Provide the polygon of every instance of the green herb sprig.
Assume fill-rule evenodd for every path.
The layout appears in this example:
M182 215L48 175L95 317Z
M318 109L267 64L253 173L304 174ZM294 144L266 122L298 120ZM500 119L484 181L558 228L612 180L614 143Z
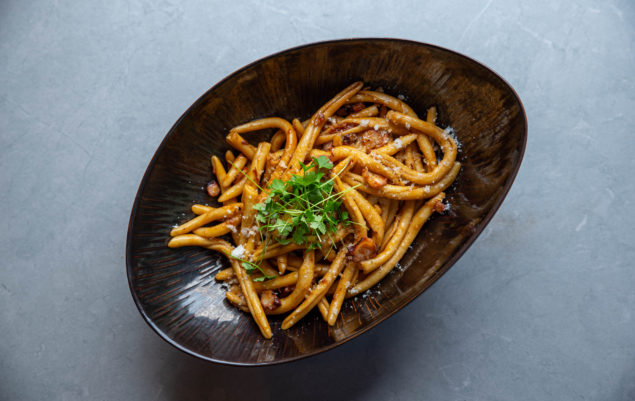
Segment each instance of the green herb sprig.
M326 173L334 167L332 163L325 155L313 159L309 165L300 163L303 170L303 175L294 175L286 182L279 179L273 180L267 188L271 191L265 201L254 206L257 211L256 219L262 230L276 241L284 245L294 242L299 245L306 245L307 238L313 236L319 240L308 245L308 249L315 249L320 247L319 243L324 235L336 234L339 224L350 225L348 213L341 210L341 194L334 190L333 178L324 180Z
M340 199L345 192L334 193L333 178L323 181L327 171L333 168L332 162L325 155L313 159L312 164L306 165L300 162L304 175L293 175L289 181L285 182L279 179L274 179L268 187L270 193L264 202L256 204L253 208L257 211L256 220L260 227L261 241L265 244L260 260L254 262L231 255L231 257L240 261L246 272L251 275L259 271L263 276L251 279L255 282L268 280L275 277L267 275L260 265L270 238L284 245L294 242L299 245L305 245L309 237L313 236L318 238L318 242L309 243L308 249L319 249L322 236L336 233L339 224L348 225L352 223L346 211L342 211ZM241 171L255 186L264 191L260 186L247 175Z
M249 275L251 275L259 271L263 275L251 280L255 282L260 282L271 279L275 278L275 276L271 276L267 275L265 271L261 267L262 259L257 262L253 262L231 255L229 256L241 262L242 266Z

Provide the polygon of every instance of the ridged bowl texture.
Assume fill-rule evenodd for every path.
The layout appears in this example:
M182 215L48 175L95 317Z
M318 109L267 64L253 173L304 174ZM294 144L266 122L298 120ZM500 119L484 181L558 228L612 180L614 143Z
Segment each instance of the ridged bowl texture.
M199 98L173 126L153 157L143 178L132 210L127 241L127 272L132 295L144 319L162 338L183 351L210 361L238 365L264 365L288 361L315 354L346 342L383 321L414 299L446 272L467 249L490 220L510 188L521 163L527 136L527 122L521 102L512 88L494 72L470 58L436 46L396 39L351 39L309 44L273 55L244 67L223 80ZM305 119L344 87L358 80L396 96L403 95L407 103L421 116L431 105L438 108L438 126L452 126L460 143L459 159L462 168L457 180L446 192L451 208L448 213L433 216L425 225L397 268L367 293L345 301L336 326L329 327L315 310L289 330L280 330L281 317L270 317L274 334L271 340L264 339L249 315L230 305L225 299L223 286L214 280L215 272L230 265L220 253L198 248L168 249L170 228L193 217L190 207L193 203L215 204L203 189L211 178L210 155L223 156L228 147L224 139L230 128L257 118L272 116ZM263 136L248 134L255 140Z

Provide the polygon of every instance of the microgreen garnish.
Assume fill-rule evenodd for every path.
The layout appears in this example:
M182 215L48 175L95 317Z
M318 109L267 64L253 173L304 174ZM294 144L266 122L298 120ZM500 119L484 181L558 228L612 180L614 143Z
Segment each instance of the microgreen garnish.
M339 224L350 225L347 212L341 210L341 203L340 198L342 194L334 191L333 178L324 180L328 170L334 168L332 163L325 155L313 159L309 165L300 163L304 173L300 175L293 175L287 182L277 179L273 180L267 188L271 191L265 201L254 206L257 212L256 219L262 230L271 235L275 240L283 245L293 242L299 245L305 245L309 236L316 236L319 241L309 244L308 249L314 249L319 248L322 236L336 233Z
M323 236L329 236L337 232L339 223L346 226L352 223L347 212L341 210L341 198L344 192L334 192L333 178L323 180L330 169L334 168L332 163L326 156L318 156L308 165L299 162L303 170L302 175L294 175L286 182L279 179L274 180L268 185L269 194L265 201L252 206L257 211L256 220L260 228L261 241L264 245L260 260L254 262L232 255L231 257L241 262L244 269L250 275L259 271L263 276L252 279L255 283L275 278L266 274L261 265L269 239L272 238L283 245L293 242L299 245L305 245L309 236L317 237L318 241L308 244L308 249L318 249ZM246 178L262 191L265 191L253 179L241 171Z

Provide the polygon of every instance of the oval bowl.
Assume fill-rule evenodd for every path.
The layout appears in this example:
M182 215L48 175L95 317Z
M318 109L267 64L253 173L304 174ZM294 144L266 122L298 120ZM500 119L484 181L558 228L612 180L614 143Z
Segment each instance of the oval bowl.
M398 39L351 39L308 44L272 55L240 69L218 83L198 99L180 118L170 130L154 155L141 182L131 213L126 248L127 273L132 296L143 318L166 341L182 351L209 361L234 365L268 365L310 356L337 346L367 331L399 310L423 292L452 266L480 234L504 199L521 164L527 138L527 121L521 101L509 84L487 67L459 53L432 45ZM256 118L272 116L307 118L336 93L357 79L373 87L382 86L387 93L404 95L408 104L421 116L433 104L438 110L438 126L453 126L461 145L459 157L463 167L454 185L446 191L451 207L450 213L435 216L425 225L397 268L366 294L346 301L336 325L330 328L314 310L290 330L280 330L281 317L270 318L274 335L271 340L263 339L250 316L229 305L220 284L214 281L215 272L230 265L219 253L197 248L168 249L170 228L192 217L189 209L193 203L213 204L203 188L211 178L210 155L221 157L228 148L223 139L230 128Z

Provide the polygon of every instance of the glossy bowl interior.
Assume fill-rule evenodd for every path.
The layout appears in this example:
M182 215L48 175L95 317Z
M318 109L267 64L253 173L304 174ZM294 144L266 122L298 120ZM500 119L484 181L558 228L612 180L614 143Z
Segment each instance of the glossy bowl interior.
M143 317L162 338L183 351L210 361L240 365L261 365L283 362L315 354L341 344L373 327L406 305L438 279L465 251L487 224L507 193L521 163L527 136L527 122L521 102L511 87L496 74L478 62L452 51L418 42L389 39L352 39L311 44L281 52L244 67L217 84L194 103L172 127L151 161L141 183L132 211L127 242L127 272L132 295ZM452 125L461 144L459 159L464 165L455 183L447 192L452 211L434 217L426 224L398 268L365 295L346 301L336 326L328 327L315 310L287 332L280 329L281 318L270 318L274 335L272 340L263 339L250 316L229 305L224 296L224 289L213 278L216 271L229 265L223 256L215 252L197 248L167 249L171 227L193 217L189 210L193 203L214 204L202 189L211 177L210 156L214 154L221 157L228 148L224 140L229 128L256 118L272 116L307 118L335 94L355 80L361 80L373 87L381 86L389 94L405 96L408 104L422 116L432 104L438 108L440 126Z

